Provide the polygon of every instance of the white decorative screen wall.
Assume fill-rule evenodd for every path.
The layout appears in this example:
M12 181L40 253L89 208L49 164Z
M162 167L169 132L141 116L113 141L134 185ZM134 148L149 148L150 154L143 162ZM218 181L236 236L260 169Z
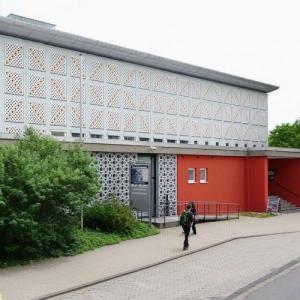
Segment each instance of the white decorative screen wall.
M101 183L100 199L105 200L114 196L121 200L124 204L129 204L130 188L129 176L130 164L136 163L138 159L138 155L134 153L91 153L96 160ZM159 155L157 159L158 166L157 189L156 211L159 217L164 215L164 207L166 204L166 212L170 215L176 215L177 211L177 160L176 155ZM166 195L168 200L166 201Z
M186 141L192 144L196 143L225 146L228 142L233 147L236 143L240 146L265 145L267 141L267 94L212 82L182 75L83 53L83 62L81 67L79 52L9 37L0 36L0 48L3 70L2 75L3 81L2 98L6 100L1 109L4 117L0 131L10 133L19 132L25 125L34 124L38 132L63 131L67 137L74 132L79 132L78 107L82 94L85 123L84 133L87 138L92 134L101 135L106 139L109 134L117 135L122 140L128 133L136 139L147 138L151 141L156 138L164 140ZM82 89L80 85L80 71L82 71ZM16 116L11 113L15 108ZM18 106L11 103L23 103Z
M166 203L166 212L168 212L168 215L176 215L177 213L177 159L176 155L159 155L158 158L158 198L157 200L159 204L158 210L159 216L163 216L164 212L164 207ZM167 202L166 201L166 195L168 195Z
M137 154L129 153L92 153L97 162L97 166L100 178L101 184L100 199L105 200L110 198L114 196L121 200L124 204L129 204L129 177L130 179L129 172L130 164L137 162Z

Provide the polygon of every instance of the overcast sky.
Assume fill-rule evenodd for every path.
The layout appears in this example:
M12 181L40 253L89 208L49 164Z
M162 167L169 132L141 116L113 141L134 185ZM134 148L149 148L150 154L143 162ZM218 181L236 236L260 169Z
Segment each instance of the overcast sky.
M236 75L281 86L279 90L269 94L269 130L277 124L295 121L300 115L299 95L300 71L300 1L294 0L252 0L248 1L232 0L128 0L0 0L0 15L4 16L13 13L57 24L57 29L115 44L147 52Z

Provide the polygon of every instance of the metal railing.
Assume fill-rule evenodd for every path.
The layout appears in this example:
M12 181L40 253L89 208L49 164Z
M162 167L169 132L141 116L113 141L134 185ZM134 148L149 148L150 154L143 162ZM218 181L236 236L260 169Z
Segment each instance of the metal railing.
M193 201L195 205L197 213L197 221L219 220L222 219L222 220L227 219L227 220L235 218L239 219L240 211L240 205L236 203L228 203L212 201ZM190 202L184 202L186 203L181 203L177 205L177 213L179 216L186 207Z

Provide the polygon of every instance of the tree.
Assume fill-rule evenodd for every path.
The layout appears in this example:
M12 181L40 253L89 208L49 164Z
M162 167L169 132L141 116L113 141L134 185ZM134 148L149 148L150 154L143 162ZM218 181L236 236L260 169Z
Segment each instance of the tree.
M33 258L43 256L58 255L67 250L74 241L74 233L79 223L78 216L82 206L89 203L99 190L99 178L91 156L78 145L72 146L67 151L63 149L60 143L49 137L41 137L29 129L23 139L14 144L1 148L0 149L0 258L17 257Z
M292 148L300 148L300 118L293 123L292 124L288 123L278 125L270 132L269 139L269 146L279 147Z

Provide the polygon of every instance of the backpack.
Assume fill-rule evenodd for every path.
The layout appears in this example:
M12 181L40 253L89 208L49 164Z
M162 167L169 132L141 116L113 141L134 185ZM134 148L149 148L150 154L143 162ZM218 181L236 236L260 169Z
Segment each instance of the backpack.
M185 210L184 210L181 215L180 218L180 222L179 222L181 226L186 225L187 225L188 221L188 212Z

